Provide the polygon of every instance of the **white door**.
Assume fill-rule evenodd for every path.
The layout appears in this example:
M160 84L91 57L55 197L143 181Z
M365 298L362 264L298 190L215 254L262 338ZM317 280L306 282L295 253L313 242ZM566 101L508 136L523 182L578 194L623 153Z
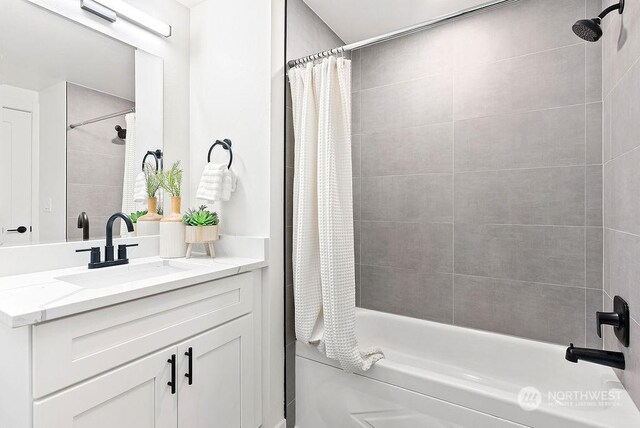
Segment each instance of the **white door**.
M181 358L179 375L178 402L178 427L183 428L254 428L253 385L254 387L253 359L252 314L236 320L198 336L178 346L178 354ZM191 375L191 385L187 376ZM191 358L191 367L188 365Z
M34 428L177 428L177 393L167 384L172 380L172 365L169 361L176 351L176 347L171 347L130 364L97 377L45 399L34 402ZM177 366L173 371L177 376Z
M6 245L27 244L31 242L32 200L32 113L3 107L0 112L0 245Z

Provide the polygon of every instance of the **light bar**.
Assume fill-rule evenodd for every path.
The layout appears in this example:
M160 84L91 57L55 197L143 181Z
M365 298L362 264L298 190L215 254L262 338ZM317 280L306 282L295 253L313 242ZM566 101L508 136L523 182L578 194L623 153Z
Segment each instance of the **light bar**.
M93 0L81 0L81 8L98 16L102 18L111 22L115 22L117 17L115 12L108 8L100 4Z
M161 21L154 18L134 7L122 0L81 0L81 7L111 22L115 22L116 15L141 27L149 31L164 37L170 37L172 33L171 26ZM88 3L93 4L90 8ZM95 10L101 7L98 12Z

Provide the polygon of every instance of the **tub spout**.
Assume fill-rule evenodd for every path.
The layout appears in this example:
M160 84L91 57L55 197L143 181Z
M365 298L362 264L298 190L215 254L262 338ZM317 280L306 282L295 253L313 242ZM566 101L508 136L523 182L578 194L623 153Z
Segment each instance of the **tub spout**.
M567 349L565 359L573 363L576 363L581 360L607 366L623 370L625 369L625 361L623 353L596 349L574 347L572 342Z

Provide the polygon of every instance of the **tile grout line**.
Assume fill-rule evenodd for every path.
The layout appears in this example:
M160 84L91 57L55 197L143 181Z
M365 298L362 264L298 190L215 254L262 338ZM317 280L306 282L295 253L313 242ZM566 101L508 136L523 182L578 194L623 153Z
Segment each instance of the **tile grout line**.
M587 67L586 63L587 53L587 46L586 42L583 42L585 55L584 80L584 94L585 98L584 111L584 177L584 223L585 227L584 232L584 250L583 254L584 258L584 284L585 288L584 303L584 342L586 347L587 341L587 300L586 296L587 276L587 231L586 227L587 223L587 201L588 197L587 188L587 138L588 140L587 133L587 102L586 104L587 96ZM587 0L584 1L585 12L585 16L587 16Z
M611 132L610 134L609 141L610 145L609 156L609 160L603 165L606 165L635 151L639 148L640 148L640 144L614 157L611 157ZM609 127L611 131L612 126L611 123ZM611 122L611 115L609 115L610 117L609 121Z
M456 172L437 171L429 172L420 172L404 174L386 174L364 175L361 173L360 177L363 178L408 177L440 175L463 174L471 174L490 173L512 171L524 171L549 169L572 168L578 169L584 167L591 167L602 166L602 164L587 164L577 163L579 164L561 165L538 166L515 168L491 169L469 170L463 170Z
M452 142L451 140L452 148L451 152L452 154L452 225L452 233L451 237L452 241L452 271L455 272L455 198L455 132L456 124L455 115L455 107L456 103L455 90L455 72L453 72L452 81L452 118L453 122L452 133ZM452 277L452 324L455 325L455 273Z
M597 166L600 164L587 164L585 159L584 163L582 163L571 165L561 165L543 166L533 167L511 168L496 169L476 170L466 170L457 172L456 174L465 174L474 173L493 172L512 171L533 170L545 169L562 168L579 168L589 166ZM585 139L585 146L584 151L586 151L586 136Z
M381 220L361 219L360 222L365 223L386 223L408 225L448 225L483 226L524 227L539 227L562 228L602 228L602 226L593 226L580 224L576 225L539 224L500 223L479 223L457 222L452 221L448 222L444 221L411 221L393 220L385 219ZM629 233L628 234L639 237L640 235L636 235ZM628 233L626 232L619 231L622 233Z
M458 67L452 63L451 67L443 71L434 73L428 73L407 79L381 85L366 87L363 86L362 77L361 75L361 86L360 90L363 92L392 86L402 84L414 82L420 80L437 76L449 75L450 74L454 75L461 73L468 73L467 67ZM500 59L489 62L482 62L473 65L480 67L484 67L502 63L509 61L516 60L547 53L576 47L586 43L582 42L579 42L566 45L553 47L545 50L537 51ZM362 63L362 55L360 60Z
M362 118L363 114L362 103L362 53L360 53L358 65L360 69L360 87L358 92L359 94L358 99L359 107L358 127L360 132L362 132ZM358 247L359 263L360 261L359 270L359 280L358 289L359 287L358 300L359 306L363 305L362 304L362 253L361 249L362 245L362 228L360 223L360 238ZM362 135L360 141L359 168L360 174L359 190L360 198L359 211L358 215L359 221L362 222L362 145Z
M568 288L592 291L601 291L601 289L596 288L592 288L576 285L552 283L536 281L532 281L509 278L500 278L488 276L451 272L446 272L434 270L424 270L424 271L408 268L389 266L370 264L372 263L360 263L364 267L368 267L388 269L409 272L420 272L429 274L448 275L482 279L513 282L520 283L524 285L529 284L540 285L550 287Z
M611 96L616 89L617 89L620 84L627 76L630 72L640 61L640 54L639 54L621 76L611 87L610 91L606 94L606 98L607 97ZM604 60L604 48L603 50L603 62ZM603 92L603 99L605 98L605 94Z
M460 123L477 120L496 118L500 118L508 116L514 116L546 112L553 110L567 109L579 107L583 106L583 103L573 103L575 104L558 105L542 108L537 108L519 111L520 110L509 111L501 113L489 114L458 119L457 122ZM380 129L367 133L361 131L358 135L378 135L406 129L423 128L447 124L454 124L453 120L445 120L439 121L412 125L391 127ZM588 104L596 104L600 101L589 102ZM362 91L359 91L361 99L362 97Z
M623 234L634 237L635 238L640 238L640 235L629 232L623 231L624 230L615 229L610 227L606 227L608 230ZM604 227L603 229L605 229Z

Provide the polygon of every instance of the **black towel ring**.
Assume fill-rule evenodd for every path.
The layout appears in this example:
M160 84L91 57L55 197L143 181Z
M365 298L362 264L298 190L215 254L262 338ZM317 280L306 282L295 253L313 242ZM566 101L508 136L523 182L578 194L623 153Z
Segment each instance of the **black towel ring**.
M160 166L159 162L161 158L162 160L162 151L159 149L155 151L147 151L147 152L143 158L142 163L142 171L146 170L145 169L146 161L148 156L153 156L153 157L155 161L155 168L157 172Z
M231 148L232 144L231 140L227 139L223 139L225 140L216 140L216 141L210 148L208 153L207 160L209 162L211 162L211 155L213 148L219 145L221 145L224 149L229 151L229 159L228 168L230 168L232 164L233 158L233 153Z

